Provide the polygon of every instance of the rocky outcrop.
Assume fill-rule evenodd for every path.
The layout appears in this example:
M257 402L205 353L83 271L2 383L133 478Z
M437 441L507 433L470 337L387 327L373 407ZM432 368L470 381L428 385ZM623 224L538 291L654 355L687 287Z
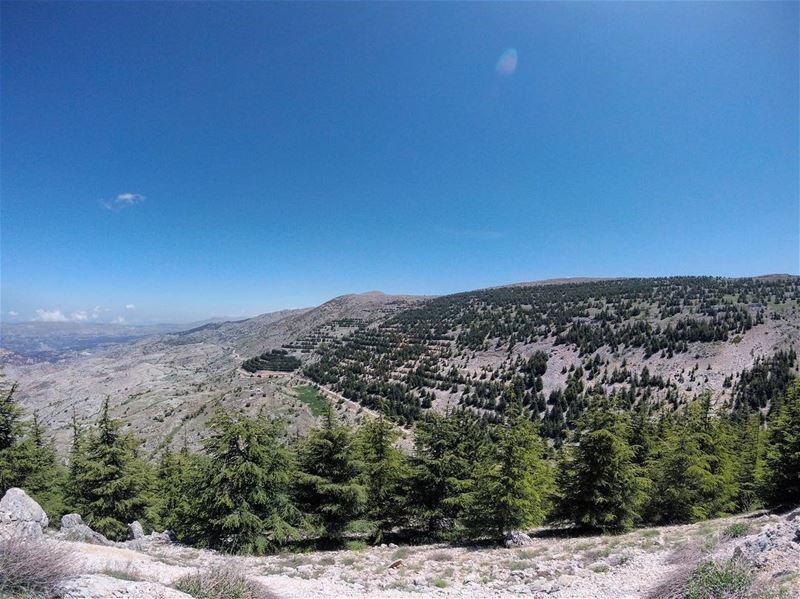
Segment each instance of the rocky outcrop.
M34 537L41 537L48 524L48 517L39 504L31 498L21 488L10 488L0 501L0 538L6 538L11 536Z
M134 540L140 539L145 536L143 528L139 521L134 521L128 525L129 539Z
M527 546L532 544L532 539L526 533L519 531L509 531L504 538L504 545L509 548Z
M81 515L73 513L62 517L60 530L56 537L66 540L82 542L107 546L112 546L116 544L100 533L93 530L83 522Z

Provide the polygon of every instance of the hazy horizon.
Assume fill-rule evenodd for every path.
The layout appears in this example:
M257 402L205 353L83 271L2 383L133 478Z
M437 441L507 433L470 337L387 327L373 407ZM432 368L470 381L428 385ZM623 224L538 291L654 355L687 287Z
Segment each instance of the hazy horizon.
M566 277L800 274L799 10L797 2L689 3L37 3L3 2L2 10L2 215L0 321L187 323L219 315L234 319L285 309L314 306L339 295L374 289L393 294L436 295L532 280Z

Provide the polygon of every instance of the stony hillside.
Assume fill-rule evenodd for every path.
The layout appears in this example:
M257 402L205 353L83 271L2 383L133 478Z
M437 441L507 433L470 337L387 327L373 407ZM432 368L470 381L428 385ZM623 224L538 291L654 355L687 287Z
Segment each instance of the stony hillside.
M284 345L305 336L323 324L355 318L372 321L381 319L416 302L416 298L370 293L340 297L313 309L280 311L237 322L211 323L185 331L145 337L132 342L96 347L89 351L64 351L56 361L17 360L7 356L3 366L6 382L18 382L17 398L29 413L37 412L42 422L53 431L61 448L69 444L73 414L79 422L94 420L104 397L111 396L114 415L123 419L142 439L147 452L177 440L194 445L204 430L206 421L216 405L252 413L264 407L273 415L286 418L294 430L313 425L314 417L305 404L297 400L296 386L309 382L296 376L258 379L243 373L239 367L247 355Z
M711 393L716 405L767 412L782 380L797 368L796 352L800 347L800 278L773 276L745 279L698 277L548 281L544 284L529 283L431 298L385 295L377 292L339 297L313 309L277 312L238 322L212 323L187 331L155 336L71 355L56 362L25 364L5 363L7 379L19 381L18 399L55 432L62 446L68 442L72 413L80 420L94 417L104 396L110 395L115 415L124 418L151 451L177 439L195 443L215 405L253 413L263 407L301 429L314 423L313 409L298 398L298 387L313 381L346 412L355 413L361 408L384 411L402 423L410 423L426 409L444 410L453 405L466 405L493 419L499 417L512 393L541 415L546 435L558 439L594 392L615 393L631 405L644 401L669 409L703 392ZM277 349L299 359L300 368L293 372L260 371L259 355Z
M583 536L557 529L518 533L516 545L503 547L432 545L367 547L355 539L348 550L287 553L262 557L232 556L175 544L168 533L146 535L138 521L129 525L131 541L113 543L84 524L79 514L65 515L60 523L50 521L39 505L21 490L12 488L0 501L0 561L8 569L11 582L25 588L35 586L65 599L103 599L110 597L184 599L209 596L210 588L238 581L251 587L247 597L263 599L320 598L487 597L634 598L667 599L678 597L796 597L800 592L797 564L800 559L800 509L786 514L757 513L681 526L641 529L623 535Z

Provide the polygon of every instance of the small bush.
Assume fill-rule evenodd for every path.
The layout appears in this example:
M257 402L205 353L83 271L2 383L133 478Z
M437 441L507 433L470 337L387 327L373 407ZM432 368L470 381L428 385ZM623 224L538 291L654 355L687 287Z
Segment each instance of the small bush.
M217 566L203 573L188 575L176 581L175 588L190 595L196 599L275 599L274 595L263 585L249 579L236 569Z
M353 551L362 551L367 548L367 543L362 540L350 540L345 542L344 547L346 550Z
M728 538L738 538L744 536L749 533L750 529L750 524L742 522L738 522L730 525L726 528L724 532L724 536Z
M0 540L0 596L30 595L48 597L55 596L58 586L65 580L75 574L77 563L75 558L67 549L43 540L25 539L17 537Z
M731 559L721 564L711 562L707 562L700 565L690 577L687 583L686 594L686 599L739 599L745 597L753 581L753 575L749 568L740 561Z

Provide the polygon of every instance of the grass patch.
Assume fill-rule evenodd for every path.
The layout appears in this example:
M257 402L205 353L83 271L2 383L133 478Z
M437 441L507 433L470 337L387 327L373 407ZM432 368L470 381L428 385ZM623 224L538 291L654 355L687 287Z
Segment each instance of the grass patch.
M445 588L448 586L448 582L445 579L441 578L436 578L431 581L431 583L434 587L439 588Z
M321 396L317 390L311 386L307 385L302 385L294 387L298 399L308 406L313 416L317 417L323 414L327 404L325 398Z
M362 551L367 548L367 543L362 540L350 540L345 542L344 547L346 550L353 551Z
M249 579L236 569L221 567L214 567L208 571L198 574L193 574L182 577L175 582L175 588L197 599L276 599L275 595L262 585Z
M754 579L753 572L738 560L729 560L723 563L707 562L700 565L692 574L687 582L686 593L686 599L737 599L746 597Z
M743 522L738 522L731 524L725 529L723 533L725 537L730 538L738 538L744 536L748 534L750 530L750 524Z
M138 581L142 580L141 576L137 569L136 570L129 561L124 568L106 568L101 571L102 574L121 580L130 581Z
M599 564L595 564L591 566L590 567L591 570L596 573L603 573L608 572L610 568L608 564L600 563Z

